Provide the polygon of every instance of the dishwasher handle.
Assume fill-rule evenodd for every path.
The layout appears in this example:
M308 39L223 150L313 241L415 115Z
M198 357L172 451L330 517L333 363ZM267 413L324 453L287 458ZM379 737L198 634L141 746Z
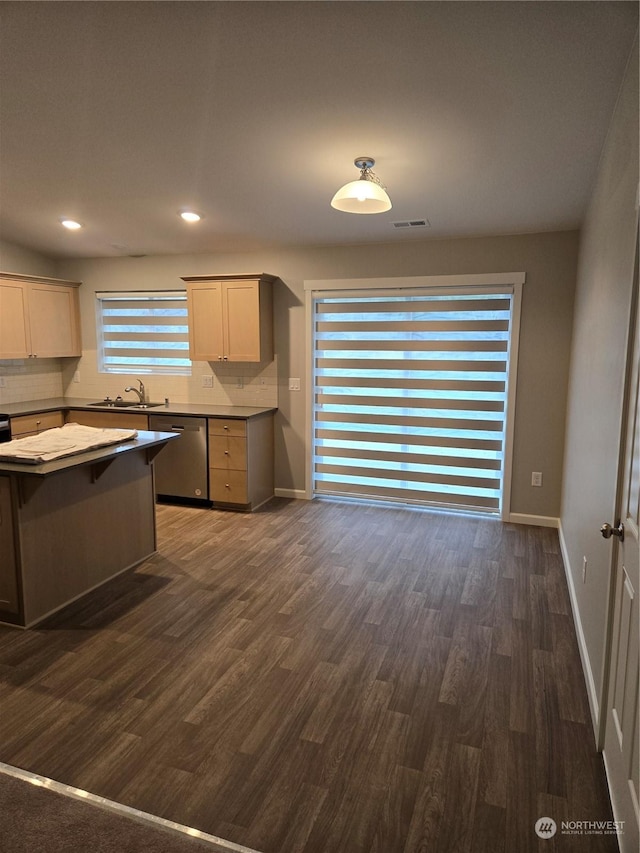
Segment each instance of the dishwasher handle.
M154 416L149 416L149 428L153 430L176 432L182 433L187 432L194 432L206 429L206 420L201 418L186 418L182 421L170 417Z

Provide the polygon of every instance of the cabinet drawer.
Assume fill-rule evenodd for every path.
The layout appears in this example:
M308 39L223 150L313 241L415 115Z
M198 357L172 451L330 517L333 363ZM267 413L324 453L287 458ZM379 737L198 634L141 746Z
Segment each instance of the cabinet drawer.
M214 436L246 436L246 421L237 419L211 418L208 421L208 434Z
M248 504L247 483L246 471L216 469L212 468L209 473L210 477L209 488L210 486L210 499L214 502L223 503L244 504Z
M209 447L209 467L213 469L224 469L241 470L243 471L247 469L246 447L246 441L243 437L233 436L221 437L223 436L213 435L210 440Z
M45 430L63 426L64 420L63 415L61 411L55 411L29 415L21 416L10 419L12 438L16 438L36 434Z

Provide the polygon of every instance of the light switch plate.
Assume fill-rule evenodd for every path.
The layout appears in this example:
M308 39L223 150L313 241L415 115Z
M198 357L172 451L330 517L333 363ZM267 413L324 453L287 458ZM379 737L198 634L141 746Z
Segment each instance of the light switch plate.
M300 382L300 378L289 378L289 383L288 387L290 391L300 391L301 389Z
M213 386L213 377L209 375L204 375L201 377L201 381L202 387L207 388L212 388Z

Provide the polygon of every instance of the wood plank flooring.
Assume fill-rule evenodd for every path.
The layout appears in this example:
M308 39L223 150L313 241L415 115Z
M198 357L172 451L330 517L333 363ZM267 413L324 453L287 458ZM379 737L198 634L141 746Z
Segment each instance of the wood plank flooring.
M560 835L542 841L533 831L536 819L611 820L601 757L596 753L556 531L469 517L335 502L276 500L252 515L158 506L159 550L153 558L28 633L0 627L0 760L267 853L500 853L617 851L615 837Z

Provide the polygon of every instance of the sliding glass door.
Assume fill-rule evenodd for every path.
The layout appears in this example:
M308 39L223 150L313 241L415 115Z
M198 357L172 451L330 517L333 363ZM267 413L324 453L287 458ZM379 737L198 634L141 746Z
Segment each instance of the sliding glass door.
M500 513L503 497L510 352L513 321L513 296L510 288L496 288L495 292L478 292L478 288L452 292L446 288L427 293L393 294L325 292L313 295L313 492L318 495L335 495L406 502L450 508Z

